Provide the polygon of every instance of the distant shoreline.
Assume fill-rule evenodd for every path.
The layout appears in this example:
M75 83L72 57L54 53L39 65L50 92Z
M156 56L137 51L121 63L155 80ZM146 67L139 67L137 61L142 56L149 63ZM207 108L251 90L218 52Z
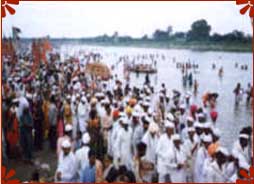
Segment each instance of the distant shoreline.
M143 48L166 49L183 49L195 51L209 51L230 52L234 52L251 53L252 51L252 43L248 42L247 43L235 42L192 42L170 41L164 41L144 40L140 40L122 41L118 42L106 41L98 41L91 39L73 39L67 38L69 39L61 38L51 38L50 41L51 41L53 45L58 46L62 44L75 44L96 46L117 47L132 47ZM22 38L20 42L27 42L31 43L32 39L27 39Z
M183 49L195 51L209 51L228 52L234 52L251 53L252 51L252 45L250 44L243 45L227 44L201 44L167 44L158 42L152 43L126 43L114 43L94 42L83 42L82 44L98 46L102 46L125 47L129 47L146 48L165 49Z

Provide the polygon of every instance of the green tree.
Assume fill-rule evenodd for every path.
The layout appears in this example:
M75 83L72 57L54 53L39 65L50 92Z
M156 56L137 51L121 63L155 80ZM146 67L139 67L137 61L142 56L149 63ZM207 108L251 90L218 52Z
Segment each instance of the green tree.
M192 30L188 31L187 36L187 40L190 41L205 41L209 39L210 32L211 30L211 26L209 25L208 24L206 20L202 19L197 21L196 21L191 25L191 29Z
M168 36L172 36L171 35L173 31L173 28L170 24L167 29Z
M148 40L148 35L146 34L143 36L142 36L141 40Z
M168 40L169 38L168 32L166 31L161 30L157 29L156 31L155 29L155 33L154 31L153 36L154 40L163 41L164 40Z

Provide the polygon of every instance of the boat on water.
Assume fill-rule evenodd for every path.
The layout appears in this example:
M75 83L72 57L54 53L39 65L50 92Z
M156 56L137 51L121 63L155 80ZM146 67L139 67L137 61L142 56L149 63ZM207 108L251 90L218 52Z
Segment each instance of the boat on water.
M143 73L157 73L157 69L150 64L136 64L134 65L129 67L128 69L130 72Z
M91 63L87 63L86 66L86 72L94 76L95 76L99 77L98 76L103 80L107 80L111 77L111 73L109 68L106 64L99 62L93 62Z

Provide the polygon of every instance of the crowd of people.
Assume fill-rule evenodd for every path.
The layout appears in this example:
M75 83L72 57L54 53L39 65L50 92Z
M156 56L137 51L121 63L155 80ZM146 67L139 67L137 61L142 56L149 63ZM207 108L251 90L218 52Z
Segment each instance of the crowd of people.
M221 137L222 133L217 126L218 113L216 109L216 93L207 94L202 103L198 104L191 103L190 99L193 93L182 93L175 90L169 91L164 83L156 91L148 81L141 87L136 86L130 87L129 81L120 80L116 74L106 81L100 79L100 77L87 75L84 69L78 62L69 60L63 61L58 57L52 57L49 64L41 64L36 73L32 74L32 60L27 57L20 57L19 62L11 63L9 58L4 58L3 63L4 76L2 85L3 149L3 158L15 158L20 147L23 159L28 164L33 164L33 152L45 149L45 141L49 142L49 147L57 156L57 166L54 177L54 181L59 182L199 182L233 182L242 177L239 173L240 169L248 171L251 161L252 127L245 127L241 129L231 151L221 145ZM192 77L188 77L192 86Z

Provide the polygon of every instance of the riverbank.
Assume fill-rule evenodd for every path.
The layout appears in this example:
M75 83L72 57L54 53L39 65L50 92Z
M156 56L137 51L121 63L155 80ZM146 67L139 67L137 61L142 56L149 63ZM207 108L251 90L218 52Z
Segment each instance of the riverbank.
M142 40L120 41L116 42L108 41L96 41L92 40L74 39L51 39L53 43L56 42L63 44L63 43L82 44L94 46L104 46L125 47L129 47L146 48L150 48L171 49L184 49L198 51L215 51L234 52L252 52L252 44L248 42L247 43L231 42L196 42L166 41Z

